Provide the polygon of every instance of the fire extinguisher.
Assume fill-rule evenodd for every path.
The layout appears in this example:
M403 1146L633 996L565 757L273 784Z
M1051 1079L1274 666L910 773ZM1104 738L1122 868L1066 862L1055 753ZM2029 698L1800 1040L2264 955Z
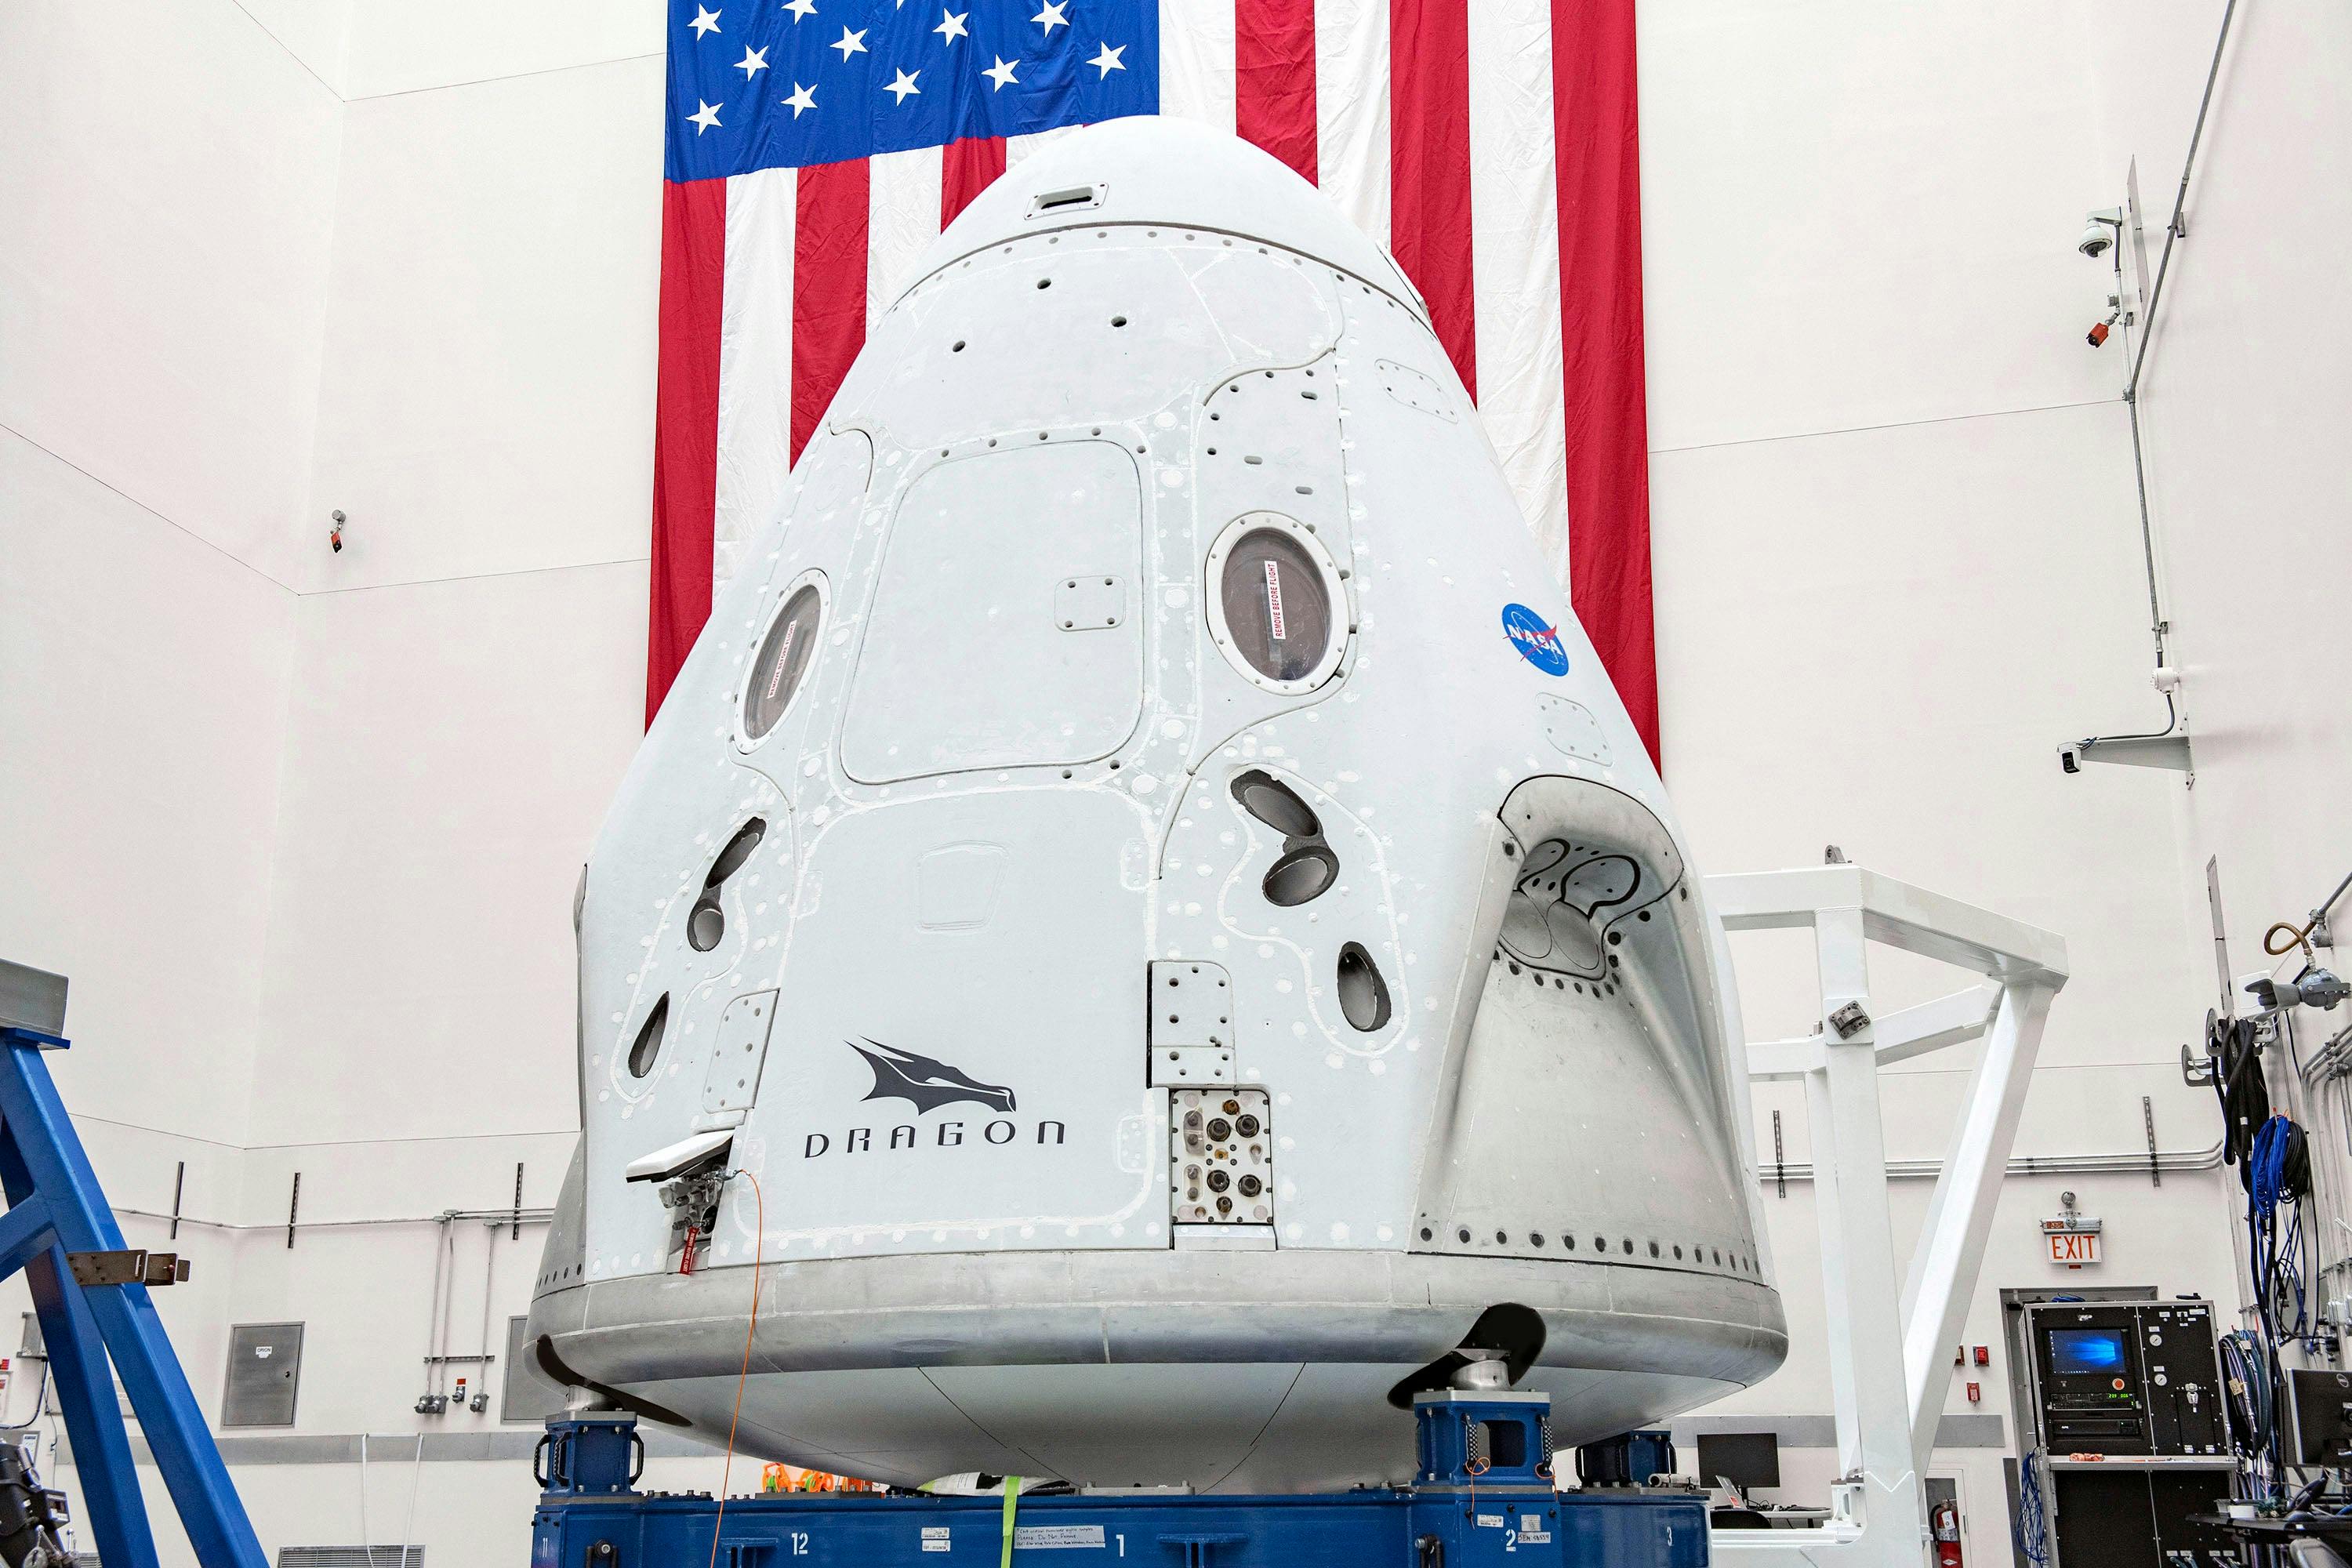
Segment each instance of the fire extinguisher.
M1937 1568L1963 1568L1958 1510L1956 1502L1950 1500L1937 1501L1931 1510L1930 1524L1936 1548Z

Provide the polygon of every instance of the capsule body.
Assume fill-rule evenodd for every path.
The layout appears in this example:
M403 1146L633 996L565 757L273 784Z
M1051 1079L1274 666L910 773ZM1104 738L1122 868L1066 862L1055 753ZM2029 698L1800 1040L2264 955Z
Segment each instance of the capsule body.
M723 1436L749 1340L740 1448L898 1483L970 1469L1243 1491L1406 1479L1412 1426L1389 1399L1482 1343L1551 1394L1561 1445L1622 1431L1755 1382L1780 1362L1785 1329L1758 1223L1735 1002L1723 941L1640 741L1527 531L1498 465L1409 283L1314 191L1255 148L1177 122L1136 119L1074 133L1015 167L962 215L871 334L765 534L749 543L621 789L589 864L580 911L583 1142L542 1267L531 1330L575 1382ZM701 1162L675 1180L626 1180L631 1163L683 1148Z

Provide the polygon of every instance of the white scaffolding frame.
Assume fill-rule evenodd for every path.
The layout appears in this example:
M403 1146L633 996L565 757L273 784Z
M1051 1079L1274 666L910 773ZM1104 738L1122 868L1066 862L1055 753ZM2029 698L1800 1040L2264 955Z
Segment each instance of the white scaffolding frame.
M1844 863L1706 879L1709 899L1730 931L1810 928L1814 933L1823 1020L1815 1035L1748 1047L1752 1079L1801 1079L1806 1088L1840 1473L1827 1521L1815 1529L1712 1531L1712 1551L1734 1568L1918 1568L1933 1560L1923 1484L1949 1382L1948 1356L1961 1334L2050 1003L2068 977L2065 944L2057 935ZM1983 1041L1915 1250L1901 1274L1894 1241L1877 1074L1880 1067L1981 1037ZM1866 949L1874 941L1984 975L1989 983L1879 1017L1871 1009Z

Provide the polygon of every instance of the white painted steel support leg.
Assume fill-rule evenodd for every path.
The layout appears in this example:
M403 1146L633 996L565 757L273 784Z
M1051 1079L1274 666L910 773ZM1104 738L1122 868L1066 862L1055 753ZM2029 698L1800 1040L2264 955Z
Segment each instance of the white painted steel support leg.
M1734 1568L1920 1568L1931 1560L1923 1481L1948 1383L1943 1357L1961 1333L2050 1002L2067 976L2063 942L2054 935L1846 865L1708 879L1707 893L1730 931L1811 927L1824 1015L1817 1035L1750 1047L1751 1077L1804 1080L1811 1140L1832 1398L1841 1468L1829 1523L1815 1530L1714 1532L1712 1550ZM1917 1245L1898 1282L1877 1077L1881 1066L1982 1037L1985 1049L1970 1080ZM1874 941L1971 970L1996 982L1880 1019L1872 1016L1866 952ZM1843 1036L1832 1019L1851 1002L1864 1019Z
M1896 1535L1925 1524L1924 1500L1915 1472L1904 1364L1904 1339L1887 1184L1874 1031L1867 1025L1845 1039L1825 1022L1819 1063L1805 1073L1809 1121L1815 1147L1815 1202L1824 1264L1823 1281L1842 1484L1860 1484L1860 1496L1849 1500L1873 1529ZM1824 1020L1851 1002L1868 1011L1870 997L1863 911L1851 908L1815 911L1816 952ZM1821 1158L1824 1142L1835 1158Z
M2005 988L1968 1090L1949 1154L1935 1185L1902 1297L1905 1371L1914 1463L1925 1470L1948 1382L1945 1354L1960 1338L1972 1289L1979 1269L1999 1193L2054 986L2029 984Z

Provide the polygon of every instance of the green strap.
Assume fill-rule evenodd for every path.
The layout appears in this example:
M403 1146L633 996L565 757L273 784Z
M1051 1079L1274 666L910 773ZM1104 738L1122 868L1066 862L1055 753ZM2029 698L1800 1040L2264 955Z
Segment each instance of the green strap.
M1011 1568L1014 1543L1015 1521L1021 1477L1009 1475L1004 1479L1002 1521L1003 1542L999 1568Z

